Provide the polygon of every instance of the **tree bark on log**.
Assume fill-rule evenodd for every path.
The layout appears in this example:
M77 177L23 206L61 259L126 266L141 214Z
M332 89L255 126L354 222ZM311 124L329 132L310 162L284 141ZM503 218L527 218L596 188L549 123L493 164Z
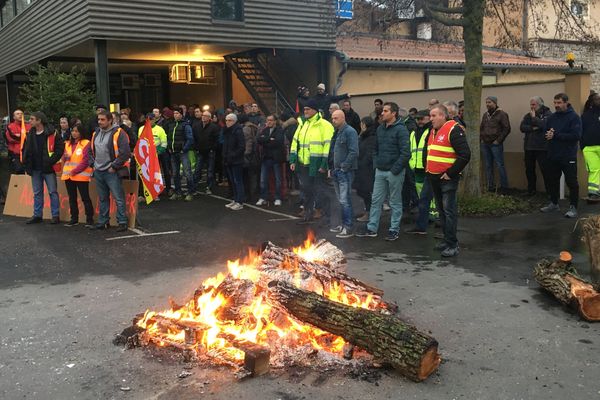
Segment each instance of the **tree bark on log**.
M396 317L365 309L355 308L331 301L312 292L299 289L286 282L274 281L269 284L269 298L296 318L333 334L340 336L350 343L362 348L379 359L391 365L400 373L410 379L418 382L424 380L438 368L441 359L438 353L438 342L432 337L419 331L414 327L402 321Z
M584 231L583 241L587 244L590 263L590 275L592 284L596 286L600 285L600 215L596 215L585 219L583 223L583 233Z
M334 252L329 248L336 248L327 242L321 241L321 247L329 249L329 253L334 255L335 267L331 264L329 259L320 260L315 262L307 261L290 250L277 246L270 242L267 243L261 254L262 264L259 269L268 276L265 286L271 281L275 281L282 280L292 284L292 279L286 279L284 275L283 271L298 270L304 280L311 278L316 279L321 286L326 289L331 289L331 285L335 283L339 284L347 293L352 293L359 296L364 297L370 296L380 304L382 309L386 310L394 314L397 310L397 305L385 302L382 298L384 292L380 289L365 283L357 279L346 274L340 266L338 253ZM287 263L287 267L282 268L282 266ZM330 245L326 247L325 243Z
M600 295L591 284L580 278L572 264L558 259L552 262L545 260L540 261L534 269L534 277L539 284L546 290L553 294L562 303L576 309L583 318L589 321L600 321Z

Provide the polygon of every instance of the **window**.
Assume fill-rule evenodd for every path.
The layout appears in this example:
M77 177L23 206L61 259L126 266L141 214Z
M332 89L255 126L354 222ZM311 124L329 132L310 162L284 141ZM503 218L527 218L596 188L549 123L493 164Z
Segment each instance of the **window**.
M243 21L243 0L212 0L212 15L213 19L219 20L230 21Z
M588 4L587 0L572 0L570 5L570 9L572 14L577 17L581 17L583 18L588 16Z
M14 17L13 1L7 1L2 4L1 10L2 20L2 26L6 26ZM1 1L0 4L2 3Z
M17 0L16 5L17 3L17 14L19 14L20 13L32 3L35 1L33 0Z

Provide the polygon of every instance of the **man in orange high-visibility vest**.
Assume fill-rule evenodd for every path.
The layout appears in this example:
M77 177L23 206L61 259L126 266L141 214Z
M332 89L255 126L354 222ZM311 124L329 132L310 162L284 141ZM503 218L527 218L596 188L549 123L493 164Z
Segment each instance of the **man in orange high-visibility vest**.
M471 154L463 127L455 121L450 119L447 108L442 105L434 105L430 111L430 119L433 129L429 136L428 142L426 166L426 178L430 182L438 211L444 238L442 242L436 245L436 249L441 251L442 257L451 257L459 254L459 249L457 235L457 221L458 217L457 202L457 191L460 174L470 160Z

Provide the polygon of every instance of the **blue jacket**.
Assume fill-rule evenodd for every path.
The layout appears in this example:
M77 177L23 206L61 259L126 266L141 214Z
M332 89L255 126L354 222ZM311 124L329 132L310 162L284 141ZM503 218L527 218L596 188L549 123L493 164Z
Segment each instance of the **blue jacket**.
M548 148L548 159L558 161L572 161L577 159L578 141L580 140L582 132L582 123L580 118L573 109L570 104L565 112L556 112L548 117L545 124L544 133L550 129L554 129L554 135L553 139L549 141Z
M333 144L330 151L330 159L332 162L331 169L340 169L345 172L358 169L358 156L359 152L358 143L358 135L355 129L345 123L341 128L336 129L334 137L332 140Z
M410 147L410 140L408 130L402 121L399 118L394 124L387 126L383 123L379 125L376 132L377 140L373 157L373 163L375 168L384 171L391 171L393 175L398 175L407 166L411 156Z

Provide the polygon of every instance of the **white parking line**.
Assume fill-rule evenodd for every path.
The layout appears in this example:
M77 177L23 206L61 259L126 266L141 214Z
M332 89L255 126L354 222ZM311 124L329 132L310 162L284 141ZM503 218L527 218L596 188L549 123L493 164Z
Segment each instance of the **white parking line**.
M157 236L161 235L176 234L181 232L179 231L170 231L162 232L148 233L144 233L143 232L135 228L130 228L131 231L136 232L136 234L134 235L130 235L114 237L105 239L105 240L110 241L125 239L136 238L151 236ZM137 233L138 232L142 232L142 233Z
M250 208L266 213L283 217L282 219L272 219L268 221L274 222L277 221L294 220L301 219L295 216L275 211L270 210L256 206L244 203L244 207ZM205 193L199 193L202 195L211 197L229 202L231 201L230 199L220 196L212 194L209 195Z

